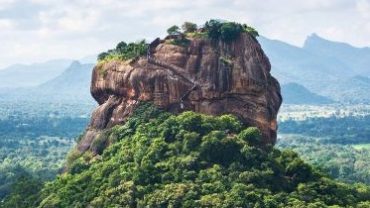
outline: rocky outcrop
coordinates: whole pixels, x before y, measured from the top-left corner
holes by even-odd
[[[94,67],[92,78],[91,89],[92,95],[99,104],[93,115],[87,132],[78,145],[78,150],[83,151],[89,149],[92,142],[103,129],[109,128],[115,125],[124,123],[135,107],[141,101],[150,101],[159,107],[175,113],[189,110],[212,115],[233,114],[240,118],[245,124],[259,127],[262,131],[264,143],[274,144],[276,140],[276,132],[277,128],[276,117],[282,101],[279,84],[270,74],[270,63],[256,39],[247,34],[243,34],[236,40],[229,43],[199,38],[191,39],[187,46],[174,45],[169,39],[161,40],[157,39],[151,44],[147,56],[129,62],[115,61],[101,63]]]

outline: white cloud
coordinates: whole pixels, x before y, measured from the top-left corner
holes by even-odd
[[[75,31],[88,31],[96,27],[96,24],[98,20],[99,16],[98,12],[92,11],[84,11],[77,13],[74,10],[70,11],[63,17],[58,20],[58,25],[62,30]]]
[[[357,9],[360,13],[362,16],[363,17],[367,19],[370,19],[370,1],[368,0],[358,0],[356,5]]]
[[[7,8],[12,2],[13,4],[15,0],[0,0],[0,10]]]
[[[14,25],[10,20],[4,19],[0,19],[0,30],[9,30],[13,29]]]
[[[261,34],[268,37],[282,40],[300,46],[310,33],[316,32],[320,35],[330,39],[347,42],[360,46],[370,46],[370,0],[338,0],[334,1],[312,0],[299,1],[293,0],[264,0],[205,0],[199,1],[177,0],[74,0],[0,0],[0,67],[17,62],[31,62],[64,57],[76,58],[95,53],[113,47],[119,40],[133,41],[142,38],[152,38],[165,34],[166,28],[174,24],[180,24],[184,21],[191,21],[201,24],[211,18],[217,18],[248,23],[258,29]]]

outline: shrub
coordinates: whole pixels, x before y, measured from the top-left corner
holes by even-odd
[[[210,20],[205,23],[205,25],[204,29],[206,30],[208,37],[214,40],[216,40],[220,38],[221,34],[220,30],[222,25],[223,24],[219,21],[215,20]]]
[[[117,53],[125,54],[124,53],[126,52],[128,44],[123,41],[121,41],[121,42],[117,44],[116,49],[115,49]]]
[[[255,127],[249,127],[241,132],[238,136],[241,139],[247,142],[248,144],[253,145],[261,145],[261,133],[259,129]]]
[[[96,137],[93,141],[91,145],[91,148],[90,148],[93,152],[98,154],[102,154],[102,153],[106,146],[107,145],[108,135],[104,133],[102,133]]]
[[[258,32],[253,28],[245,24],[241,24],[233,22],[223,22],[216,20],[211,19],[205,23],[204,27],[198,30],[198,28],[196,24],[189,22],[184,22],[182,28],[185,34],[189,37],[195,37],[202,38],[207,37],[213,40],[221,40],[227,42],[233,41],[239,37],[241,33],[245,32],[248,33],[254,37],[258,37]],[[128,60],[137,58],[146,54],[149,46],[144,40],[133,43],[127,43],[123,41],[119,42],[116,47],[105,52],[100,53],[97,57],[98,61],[121,60]],[[167,33],[170,35],[177,35],[181,34],[180,28],[176,24],[167,29]],[[170,40],[169,43],[185,47],[189,45],[189,40],[186,39],[176,40]]]
[[[169,41],[169,43],[175,45],[179,46],[186,47],[190,44],[190,40],[184,38],[182,39],[174,39]]]
[[[76,160],[71,164],[69,168],[69,172],[72,174],[75,174],[80,173],[88,168],[90,166],[82,159],[84,158],[80,158]]]
[[[259,35],[258,31],[254,28],[245,24],[243,24],[243,30],[251,35],[255,38],[259,36]]]
[[[175,25],[171,26],[171,27],[167,29],[167,33],[170,35],[176,35],[180,33],[180,28],[176,25]]]
[[[107,52],[104,52],[98,55],[98,61],[111,60],[116,60],[114,59],[123,60],[128,60],[136,58],[142,56],[146,54],[148,49],[148,44],[144,41],[146,40],[142,40],[134,43],[128,43],[128,44],[122,41],[118,43],[115,49],[108,50]]]
[[[225,22],[227,23],[223,23],[220,29],[220,31],[221,39],[224,41],[229,42],[238,38],[243,30],[242,26],[240,24],[233,22]]]
[[[219,59],[221,63],[225,65],[225,66],[229,66],[232,65],[233,62],[230,58],[221,56]]]
[[[68,153],[67,158],[66,164],[67,168],[76,160],[81,157],[82,154],[81,153],[77,148],[78,147],[75,147]]]
[[[206,32],[209,38],[213,40],[222,40],[226,42],[228,42],[232,41],[236,39],[240,36],[241,33],[245,32],[253,36],[253,37],[257,37],[258,36],[258,32],[253,28],[244,24],[243,25],[238,23],[232,22],[222,22],[218,20],[211,20],[206,22],[204,29]]]
[[[103,52],[98,55],[98,60],[103,60],[110,54],[107,52]]]

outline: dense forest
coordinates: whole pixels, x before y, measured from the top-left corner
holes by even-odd
[[[308,118],[304,120],[294,120],[292,119],[280,122],[279,129],[280,134],[277,147],[285,149],[292,149],[300,154],[304,160],[321,170],[332,177],[342,181],[351,183],[360,182],[370,184],[370,147],[370,141],[369,137],[370,133],[370,115],[358,115],[356,116],[348,116],[342,117],[332,116],[328,118],[324,117]]]
[[[192,112],[185,112],[176,116],[159,110],[148,104],[142,104],[124,125],[117,126],[110,130],[94,144],[96,152],[86,152],[81,155],[78,151],[72,151],[69,155],[66,172],[53,181],[45,184],[40,191],[34,191],[39,186],[37,182],[30,180],[31,188],[25,196],[25,191],[19,191],[19,183],[14,185],[14,192],[6,198],[2,205],[6,207],[148,207],[329,207],[342,207],[347,206],[370,207],[370,187],[361,184],[351,185],[337,182],[325,176],[318,170],[305,163],[295,152],[288,150],[281,151],[273,147],[262,144],[260,140],[260,133],[257,128],[243,126],[235,117],[227,115],[216,117],[203,115]],[[21,185],[27,182],[20,180]]]
[[[16,137],[18,138],[7,138],[4,143],[2,139],[0,141],[0,200],[7,195],[8,195],[11,190],[10,186],[20,178],[27,176],[31,176],[40,181],[53,180],[60,170],[65,160],[65,156],[70,149],[75,143],[73,138],[48,137],[28,138]]]
[[[64,164],[66,155],[71,148],[75,143],[76,138],[83,130],[86,126],[88,121],[87,115],[91,105],[81,104],[64,104],[64,105],[52,103],[41,108],[39,106],[43,103],[29,102],[27,106],[22,103],[15,103],[8,101],[4,101],[0,110],[0,201],[10,193],[15,182],[25,181],[31,178],[36,183],[40,185],[43,181],[53,180],[60,171]]]
[[[282,135],[278,142],[278,148],[291,149],[299,153],[303,159],[317,168],[321,169],[322,172],[326,173],[332,177],[345,182],[353,183],[360,182],[370,184],[370,150],[367,146],[363,147],[359,146],[324,143],[326,144],[320,143],[320,138],[315,138],[299,135]]]
[[[279,132],[286,134],[300,134],[308,136],[316,137],[320,137],[320,143],[341,144],[351,144],[370,143],[370,115],[365,115],[363,116],[350,116],[342,117],[332,116],[328,118],[322,117],[310,118],[303,120],[289,120],[279,123]]]

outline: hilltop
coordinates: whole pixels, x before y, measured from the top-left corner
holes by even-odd
[[[93,70],[91,89],[92,95],[99,105],[94,112],[89,127],[79,143],[78,148],[80,152],[87,151],[104,130],[125,122],[139,103],[143,101],[152,103],[160,108],[173,113],[179,113],[185,111],[193,111],[211,115],[231,114],[237,116],[245,125],[256,126],[261,130],[264,143],[269,144],[275,144],[277,127],[276,116],[282,101],[279,84],[270,73],[270,64],[256,38],[258,34],[254,29],[246,25],[230,22],[222,23],[211,19],[202,29],[190,24],[184,26],[184,33],[176,26],[169,28],[169,35],[163,39],[158,38],[150,43],[143,41],[132,43],[120,42],[115,48],[100,54],[98,63]]]
[[[273,147],[277,129],[276,116],[282,101],[279,82],[270,75],[270,63],[256,39],[258,33],[252,28],[244,24],[211,20],[202,29],[191,23],[185,23],[182,31],[176,25],[168,29],[169,36],[162,40],[158,39],[149,44],[144,41],[136,43],[119,43],[116,48],[100,54],[98,63],[93,70],[91,93],[99,105],[94,112],[89,126],[84,134],[79,138],[77,146],[69,153],[63,173],[55,180],[44,185],[39,192],[37,183],[31,180],[22,180],[14,186],[14,192],[6,198],[2,205],[8,207],[196,207],[370,207],[370,187],[360,184],[350,185],[334,181],[307,164],[293,151],[281,151]]]

